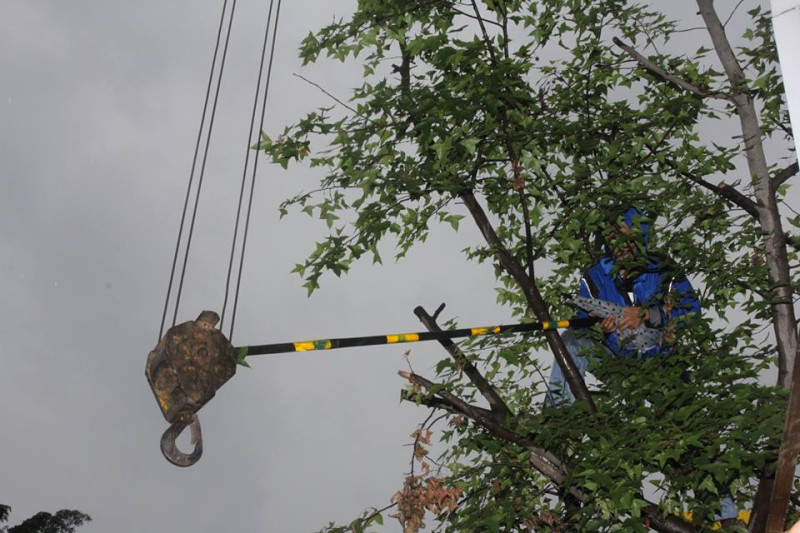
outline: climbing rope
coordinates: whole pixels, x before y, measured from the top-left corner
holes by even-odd
[[[228,4],[228,0],[224,0],[209,77],[202,115],[195,148],[190,174],[171,270],[159,332],[159,340],[162,338],[172,290],[178,259],[180,246],[183,239],[183,233],[199,152],[205,124],[214,76]],[[196,217],[213,126],[220,90],[236,4],[236,0],[232,0],[230,13],[218,75],[216,79],[216,86],[201,167],[195,199],[192,211],[191,221],[178,289],[176,295],[176,300],[172,323],[173,327],[176,322]]]

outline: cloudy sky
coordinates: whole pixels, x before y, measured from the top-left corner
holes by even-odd
[[[410,455],[408,435],[427,413],[398,401],[402,382],[395,371],[407,368],[402,347],[374,347],[304,355],[281,355],[254,361],[252,370],[242,369],[201,413],[205,447],[204,459],[190,469],[179,469],[163,460],[157,443],[166,425],[144,377],[145,358],[155,344],[222,2],[214,0],[141,1],[137,2],[4,0],[0,4],[0,256],[0,502],[13,506],[12,525],[40,510],[77,508],[95,519],[80,531],[96,532],[313,531],[333,520],[347,522],[368,505],[383,506],[401,485]],[[241,344],[420,330],[411,309],[420,304],[432,309],[445,300],[451,313],[476,326],[506,317],[494,304],[491,269],[466,264],[459,251],[478,235],[471,227],[456,236],[449,230],[435,231],[428,245],[398,265],[358,265],[347,279],[329,278],[310,300],[291,268],[311,250],[325,228],[302,215],[278,220],[279,200],[313,186],[313,175],[301,170],[289,172],[261,164],[235,340]],[[239,0],[179,321],[193,319],[202,309],[220,309],[267,1]],[[329,103],[319,91],[291,74],[301,73],[344,98],[361,69],[328,62],[302,70],[295,50],[308,32],[352,10],[354,2],[307,0],[283,3],[266,130],[276,132],[307,110]],[[413,345],[411,359],[415,369],[426,374],[442,353],[438,345]]]
[[[41,510],[80,509],[95,518],[82,532],[316,531],[330,521],[347,522],[368,506],[383,506],[400,486],[410,458],[409,435],[427,412],[398,402],[406,348],[415,371],[429,375],[443,353],[436,343],[266,357],[241,370],[201,412],[206,453],[194,468],[178,469],[163,460],[157,443],[166,426],[144,377],[144,362],[156,339],[221,6],[219,0],[125,1],[0,0],[0,356],[0,502],[13,506],[12,525]],[[277,205],[282,199],[314,185],[314,175],[300,168],[289,172],[261,164],[234,343],[247,344],[421,330],[411,309],[447,303],[446,319],[457,317],[464,326],[508,321],[507,311],[496,307],[491,268],[467,263],[459,251],[480,237],[467,223],[457,235],[448,228],[435,228],[428,243],[399,264],[357,265],[346,279],[328,278],[310,300],[291,269],[324,233],[325,226],[300,215],[278,220]],[[203,309],[220,309],[266,5],[266,0],[239,0],[179,321],[193,319]],[[300,41],[311,30],[353,10],[354,0],[296,0],[283,5],[266,130],[274,134],[314,106],[331,104],[319,91],[291,74],[301,73],[342,98],[358,82],[359,66],[325,62],[303,70],[295,54]],[[694,16],[694,2],[683,2],[687,14]]]

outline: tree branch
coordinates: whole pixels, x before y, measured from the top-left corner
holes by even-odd
[[[715,185],[692,173],[685,171],[678,170],[677,164],[669,158],[665,158],[663,161],[682,176],[722,197],[741,208],[754,218],[759,219],[758,206],[756,202],[746,196],[730,185],[723,183],[719,185]]]
[[[677,76],[670,73],[652,61],[646,58],[629,45],[626,44],[618,38],[614,37],[613,42],[627,53],[630,57],[636,61],[647,70],[666,81],[675,85],[687,91],[704,98],[711,98],[720,99],[733,102],[733,98],[730,94],[702,89],[687,81]]]
[[[468,359],[461,349],[451,339],[444,339],[439,342],[458,364],[461,369],[484,397],[489,404],[493,414],[503,421],[514,415],[492,385],[488,381],[472,363]],[[414,309],[414,313],[429,331],[441,331],[441,327],[436,323],[436,319],[428,314],[420,305]]]
[[[513,188],[517,190],[522,209],[525,232],[526,256],[527,261],[528,275],[531,280],[535,279],[533,244],[532,230],[530,216],[527,201],[527,197],[524,191],[524,181],[521,176],[521,164],[517,161],[513,159],[512,163],[514,174]],[[513,157],[513,151],[510,147],[510,141],[506,140],[509,146],[509,152]]]
[[[524,269],[508,252],[501,241],[473,193],[469,192],[461,192],[460,197],[467,207],[486,241],[493,250],[500,263],[507,273],[512,276],[523,291],[529,306],[540,321],[552,321],[546,304],[534,281],[526,273]],[[587,403],[590,412],[595,414],[596,408],[583,379],[571,356],[557,331],[546,331],[545,336],[557,362],[563,371],[570,389],[577,398]]]
[[[432,392],[433,396],[424,396],[418,393],[403,393],[402,398],[411,401],[417,401],[429,407],[444,409],[454,413],[461,414],[477,423],[496,437],[516,444],[523,447],[531,453],[529,460],[534,468],[558,486],[563,486],[567,473],[566,465],[551,453],[535,445],[527,439],[500,425],[490,410],[471,405],[451,393],[439,391],[440,385],[414,373],[401,371],[397,373],[413,384]],[[648,501],[648,505],[642,509],[642,514],[649,519],[652,528],[662,533],[696,533],[697,529],[680,518],[672,515],[663,516],[659,510],[657,505]],[[568,492],[579,501],[584,502],[590,497],[577,487],[571,486]]]
[[[797,174],[800,169],[798,166],[798,162],[797,161],[786,167],[777,173],[772,179],[772,183],[774,188],[776,188],[782,184],[790,178]]]
[[[475,13],[475,17],[479,24],[487,50],[490,56],[492,64],[496,67],[497,63],[494,51],[494,48],[491,43],[491,40],[485,26],[483,17],[481,16],[480,11],[475,0],[471,0],[472,5]]]
[[[489,19],[483,19],[475,16],[468,13],[455,8],[452,8],[454,12],[474,20],[481,20],[484,22],[498,26],[503,26],[499,22]]]
[[[293,73],[293,76],[297,77],[309,84],[315,87],[339,104],[346,108],[357,116],[361,117],[366,119],[374,125],[375,125],[375,121],[359,112],[332,94],[323,87],[317,83],[312,81],[297,73]]]
[[[431,407],[442,408],[465,416],[477,423],[499,438],[520,445],[532,453],[531,463],[537,470],[557,484],[562,484],[566,475],[566,470],[562,462],[549,452],[535,445],[528,440],[501,425],[490,411],[470,404],[450,393],[438,391],[438,385],[417,374],[401,371],[397,373],[412,383],[433,392],[435,396],[426,398],[422,397],[410,397],[406,395],[404,399],[420,402]],[[573,495],[580,499],[585,499],[586,495],[576,488]]]
[[[758,221],[760,217],[758,209],[758,204],[753,200],[743,194],[731,185],[724,183],[717,185],[711,183],[701,178],[690,172],[678,170],[677,165],[669,158],[664,158],[665,163],[672,168],[680,175],[722,197],[739,207]],[[776,188],[796,173],[798,172],[798,163],[796,162],[781,170],[772,180],[773,187]],[[786,232],[786,245],[794,249],[800,251],[800,240],[796,237]],[[759,292],[762,297],[767,300],[768,296]]]

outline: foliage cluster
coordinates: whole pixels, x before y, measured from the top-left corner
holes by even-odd
[[[76,529],[85,523],[91,521],[91,516],[76,510],[61,509],[54,514],[46,512],[39,512],[15,526],[4,526],[0,527],[0,532],[5,533],[74,533]],[[0,504],[0,522],[6,522],[12,510],[10,506]]]
[[[785,391],[759,384],[759,375],[777,363],[776,341],[763,330],[776,319],[775,275],[766,253],[764,218],[752,194],[768,178],[782,224],[800,227],[800,219],[783,204],[792,139],[768,13],[752,2],[744,2],[750,22],[735,55],[747,78],[731,83],[728,65],[717,65],[711,45],[688,49],[677,24],[655,8],[625,0],[360,0],[355,14],[307,36],[300,51],[307,64],[325,56],[362,63],[364,79],[347,104],[312,111],[274,140],[264,135],[259,147],[284,167],[302,159],[326,171],[319,188],[284,202],[283,214],[294,208],[327,221],[330,232],[296,269],[312,293],[324,272],[340,275],[365,254],[380,262],[379,245],[387,239],[396,245],[398,259],[427,238],[430,227],[443,222],[458,230],[460,221],[471,214],[487,241],[466,249],[467,258],[495,263],[498,301],[523,321],[540,319],[543,311],[531,307],[531,294],[540,294],[544,312],[563,317],[571,312],[564,297],[574,292],[579,274],[605,253],[602,230],[628,206],[636,205],[657,228],[649,249],[669,255],[702,290],[703,315],[679,328],[669,356],[651,360],[595,358],[591,370],[598,379],[591,406],[584,402],[556,409],[543,408],[545,369],[530,355],[549,346],[543,338],[482,338],[461,345],[468,358],[502,398],[511,414],[496,427],[481,422],[480,411],[458,412],[452,397],[473,405],[480,396],[474,380],[465,378],[463,362],[450,357],[439,362],[436,386],[409,392],[418,401],[449,413],[450,423],[442,432],[447,486],[464,494],[455,507],[449,505],[435,513],[443,531],[553,530],[600,531],[646,531],[645,519],[691,508],[698,528],[718,512],[722,495],[731,495],[742,507],[753,500],[759,479],[774,457],[784,415]],[[744,95],[756,102],[761,143],[770,142],[778,155],[760,179],[741,164],[754,150],[736,134],[743,107],[730,95]],[[547,451],[564,469],[556,479],[531,463],[531,449]],[[788,247],[787,268],[796,266],[795,237],[780,233]],[[480,222],[470,198],[488,212],[487,222]],[[527,280],[507,267],[511,262],[521,268]],[[365,529],[361,519],[342,529]]]

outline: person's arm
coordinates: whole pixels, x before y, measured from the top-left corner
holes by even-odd
[[[581,279],[579,283],[579,295],[586,298],[596,299],[598,297],[590,279],[588,272]],[[601,329],[607,334],[610,334],[618,329],[617,317],[610,315],[602,320],[599,324]],[[594,316],[579,307],[577,314],[579,318],[584,318],[590,316]]]

